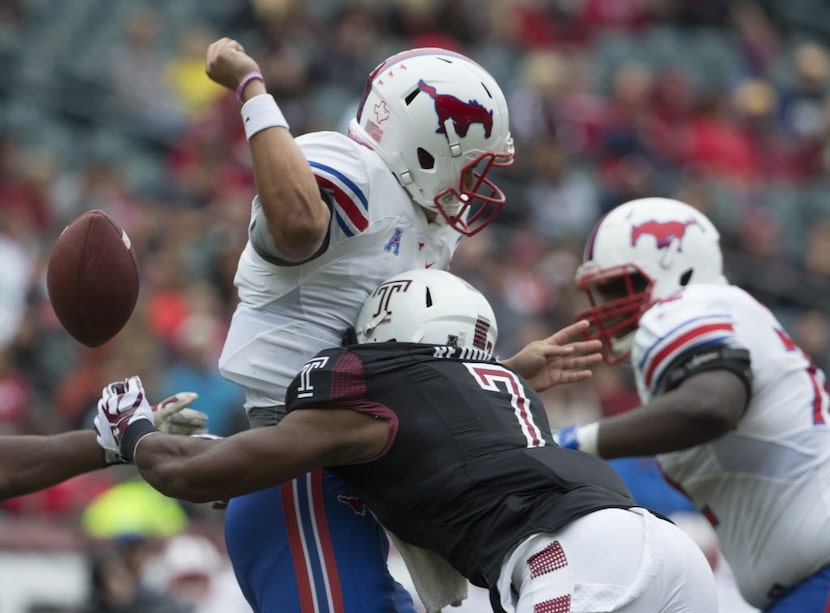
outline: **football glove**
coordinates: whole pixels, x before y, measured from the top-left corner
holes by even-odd
[[[165,399],[153,406],[154,425],[164,433],[186,435],[203,434],[207,432],[205,425],[208,417],[205,413],[194,409],[187,408],[198,398],[198,394],[191,392],[180,392]]]
[[[94,421],[98,435],[97,439],[100,446],[106,451],[119,451],[128,426],[141,420],[146,421],[149,426],[155,429],[155,423],[152,407],[147,399],[141,380],[138,376],[133,376],[122,382],[115,382],[103,387],[102,396],[98,403],[98,413]]]
[[[208,416],[202,412],[194,409],[186,408],[198,398],[198,394],[191,392],[179,392],[153,405],[152,409],[155,427],[164,433],[184,435],[201,435],[208,432],[205,426]],[[104,460],[106,466],[126,463],[119,451],[104,449]]]

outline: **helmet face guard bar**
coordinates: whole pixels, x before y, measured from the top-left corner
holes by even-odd
[[[635,266],[631,265],[623,265],[592,273],[583,273],[577,280],[577,287],[586,294],[591,306],[575,314],[575,320],[585,319],[589,321],[590,326],[583,336],[588,340],[600,340],[603,346],[602,350],[604,361],[609,364],[616,364],[625,360],[630,354],[630,347],[624,345],[618,340],[630,335],[637,329],[640,317],[652,305],[651,292],[655,282]],[[613,293],[608,291],[613,285]]]
[[[506,198],[500,188],[486,177],[493,167],[509,166],[513,161],[513,154],[497,156],[491,153],[484,153],[468,165],[462,174],[457,189],[449,188],[436,195],[434,202],[435,206],[448,225],[465,236],[473,236],[482,230],[496,218],[504,206]],[[466,176],[473,179],[470,185],[465,180]]]

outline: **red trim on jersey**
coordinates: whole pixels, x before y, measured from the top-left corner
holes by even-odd
[[[481,386],[486,389],[497,389],[492,381],[504,381],[510,388],[513,406],[520,422],[524,427],[526,438],[529,438],[532,447],[544,446],[544,441],[540,430],[535,423],[522,387],[519,382],[515,373],[501,366],[476,365],[468,365],[470,372],[474,374]]]
[[[703,515],[714,529],[719,525],[719,521],[717,517],[710,507],[707,505],[701,509],[702,516]]]
[[[645,374],[644,380],[647,388],[651,390],[652,384],[652,378],[658,366],[662,364],[664,360],[682,346],[699,337],[709,333],[719,331],[730,332],[734,332],[733,326],[728,323],[715,323],[698,327],[688,331],[677,338],[662,349],[652,358],[651,363]]]
[[[807,369],[811,385],[813,388],[814,399],[813,400],[813,424],[822,424],[826,422],[822,411],[824,396],[822,387],[817,379],[817,368],[811,361]]]
[[[316,522],[323,562],[324,571],[327,577],[332,601],[332,613],[344,613],[345,611],[343,595],[331,535],[329,530],[325,507],[325,499],[323,491],[323,472],[319,469],[310,473],[311,481],[312,507]]]
[[[775,331],[784,346],[787,351],[795,351],[799,349],[795,342],[791,339],[787,333],[780,329],[776,327]]]
[[[521,418],[526,426],[528,433],[531,437],[533,447],[538,447],[542,442],[542,437],[541,432],[533,420],[528,407],[526,397],[520,393],[521,391],[518,382],[514,377],[509,380],[513,391],[517,407],[519,409]]]
[[[348,401],[365,401],[367,386],[365,372],[362,360],[354,353],[346,349],[341,352],[331,370],[329,399],[341,402]]]
[[[331,189],[335,202],[353,225],[357,229],[361,232],[367,229],[369,224],[368,218],[363,214],[359,207],[349,195],[337,184],[326,177],[315,174],[315,178],[318,184],[325,189]]]
[[[302,527],[296,511],[296,498],[292,481],[280,485],[280,490],[286,531],[290,548],[297,584],[300,607],[300,613],[315,613],[314,596],[311,585],[302,540]]]

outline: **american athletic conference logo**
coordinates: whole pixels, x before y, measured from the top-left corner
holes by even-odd
[[[682,251],[682,242],[688,228],[693,225],[699,225],[698,221],[691,219],[684,222],[678,221],[663,221],[651,220],[632,226],[631,233],[631,247],[635,246],[637,242],[642,236],[649,235],[653,236],[656,241],[656,245],[658,249],[666,249],[676,241],[678,245],[678,251]]]

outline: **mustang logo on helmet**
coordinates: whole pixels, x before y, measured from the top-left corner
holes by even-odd
[[[493,111],[487,109],[477,101],[473,100],[465,102],[451,95],[437,93],[436,88],[427,84],[422,78],[418,84],[420,90],[426,93],[434,100],[439,126],[436,132],[446,134],[445,123],[448,118],[452,121],[458,136],[465,137],[470,126],[475,123],[481,123],[485,132],[485,137],[490,138],[493,125]]]
[[[666,249],[676,240],[681,244],[687,229],[690,225],[699,225],[697,221],[693,219],[685,222],[673,221],[660,222],[652,220],[643,223],[632,227],[631,234],[631,245],[634,246],[640,238],[645,235],[652,235],[657,240],[657,249]],[[682,251],[682,244],[678,247]]]

